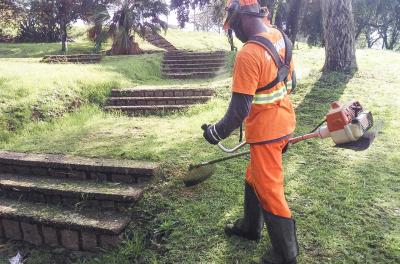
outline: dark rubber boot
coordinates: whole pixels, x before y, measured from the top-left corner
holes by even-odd
[[[261,207],[260,207],[258,199],[252,187],[246,182],[245,184],[244,203],[244,217],[236,220],[234,224],[227,224],[225,227],[225,233],[229,236],[235,235],[249,240],[258,241],[260,240],[264,221]]]
[[[296,257],[298,256],[299,252],[298,244],[296,234],[296,227],[294,219],[277,216],[263,210],[265,220],[267,227],[272,247],[264,254],[261,264],[297,264]]]

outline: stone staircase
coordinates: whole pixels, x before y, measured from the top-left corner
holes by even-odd
[[[195,52],[175,51],[165,53],[162,63],[162,72],[164,76],[168,78],[179,79],[193,79],[212,78],[225,73],[226,54],[224,51],[210,52]]]
[[[135,89],[116,89],[112,90],[111,95],[105,108],[107,110],[116,111],[120,111],[132,116],[146,114],[161,114],[186,109],[193,105],[206,102],[212,98],[213,91],[209,89],[194,88],[186,89],[175,88],[153,89]]]
[[[95,63],[100,62],[102,58],[102,54],[77,54],[73,55],[45,55],[41,62],[48,63]]]
[[[44,154],[29,154],[0,151],[0,238],[11,240],[22,240],[38,246],[43,245],[54,247],[63,247],[70,250],[91,251],[114,248],[122,241],[122,233],[132,219],[127,213],[126,209],[134,205],[141,197],[147,184],[158,169],[158,164],[150,162],[102,159],[92,159],[69,156]]]
[[[167,51],[177,51],[177,48],[174,46],[172,44],[159,34],[158,33],[147,31],[144,37],[144,38],[146,41],[155,46],[159,48],[163,49]]]

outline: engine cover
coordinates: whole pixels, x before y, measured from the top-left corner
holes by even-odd
[[[363,111],[363,108],[358,101],[351,101],[341,105],[338,101],[331,104],[331,109],[326,117],[327,126],[320,130],[321,137],[325,139],[329,135],[336,144],[341,144],[358,140],[373,124],[372,115],[369,111]]]

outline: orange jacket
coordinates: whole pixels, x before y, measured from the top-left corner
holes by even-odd
[[[266,85],[271,82],[276,78],[278,69],[270,55],[264,48],[257,44],[253,43],[248,43],[238,52],[235,63],[233,77],[232,91],[238,93],[253,95],[254,99],[249,115],[245,121],[246,133],[246,140],[250,143],[257,143],[281,138],[289,135],[294,132],[296,123],[295,115],[292,104],[288,95],[291,87],[291,76],[287,77],[289,82],[287,88],[283,81],[273,88],[256,94],[257,89]],[[277,49],[279,54],[283,57],[285,56],[285,45],[284,40],[280,31],[272,27],[267,27],[268,31],[261,34],[260,35],[269,39]],[[290,67],[293,69],[293,62]]]

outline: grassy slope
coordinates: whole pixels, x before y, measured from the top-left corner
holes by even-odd
[[[0,143],[0,148],[21,151],[68,153],[90,156],[160,160],[164,163],[165,172],[158,180],[153,190],[142,201],[134,213],[138,220],[129,228],[126,244],[116,251],[106,253],[102,258],[89,260],[84,263],[132,263],[133,259],[144,258],[146,262],[169,263],[246,263],[260,255],[269,242],[266,237],[258,244],[248,243],[235,238],[229,239],[223,235],[224,223],[242,215],[243,172],[247,163],[244,159],[221,163],[213,178],[192,189],[184,189],[179,180],[188,164],[213,158],[222,154],[216,148],[206,144],[202,138],[199,127],[202,123],[218,120],[223,114],[229,99],[229,78],[222,78],[201,85],[214,87],[218,96],[206,105],[197,106],[186,112],[167,117],[129,118],[122,116],[103,113],[97,105],[86,104],[77,111],[50,122],[26,122],[25,126]],[[362,50],[357,53],[361,70],[350,80],[338,74],[323,76],[319,73],[323,60],[323,50],[303,48],[296,53],[297,66],[302,76],[298,92],[293,97],[298,117],[297,133],[307,132],[323,118],[331,101],[357,98],[379,118],[386,120],[383,132],[370,150],[360,153],[334,149],[329,141],[310,141],[294,147],[285,157],[285,163],[287,186],[286,191],[289,202],[297,221],[301,251],[300,263],[396,263],[400,262],[399,181],[397,175],[399,170],[400,153],[396,151],[400,146],[398,135],[400,124],[396,119],[399,115],[400,77],[391,73],[400,71],[399,54],[389,52]],[[44,71],[53,73],[39,78],[39,91],[48,91],[52,94],[61,88],[53,89],[55,82],[66,91],[78,91],[77,96],[89,86],[96,98],[112,86],[122,86],[142,83],[150,85],[168,83],[159,76],[159,66],[153,65],[160,57],[150,57],[117,59],[112,58],[99,65],[71,65],[47,66],[26,59],[0,60],[7,65],[0,72],[8,72],[0,92],[9,96],[5,104],[10,100],[13,86],[32,91],[35,83],[26,78],[26,73],[34,79]],[[50,262],[47,251],[34,251],[29,263]],[[19,104],[22,99],[34,97],[21,95],[14,103]],[[24,67],[24,74],[9,69]],[[134,65],[140,66],[140,71],[132,70]],[[200,85],[196,82],[184,85]]]
[[[174,29],[170,29],[166,32],[161,32],[160,34],[175,45],[178,49],[195,50],[203,50],[207,51],[212,50],[227,50],[229,47],[224,40],[224,37],[217,33],[189,32],[185,32],[182,35],[182,31]],[[0,43],[0,58],[24,58],[28,57],[41,58],[45,55],[56,54],[61,54],[61,43]],[[74,28],[70,33],[71,38],[73,38],[74,42],[67,43],[68,47],[68,54],[92,53],[94,47],[93,43],[86,39],[85,27],[78,28]],[[137,41],[142,49],[147,50],[159,50],[158,48],[153,46],[142,39],[138,37]],[[111,44],[112,43],[108,42],[102,47],[104,51],[110,48]]]

